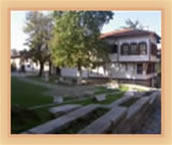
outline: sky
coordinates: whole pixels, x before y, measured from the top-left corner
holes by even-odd
[[[160,37],[161,35],[161,11],[113,11],[114,13],[113,19],[107,24],[104,25],[101,32],[103,33],[108,32],[119,29],[121,29],[122,26],[126,26],[125,25],[126,20],[130,19],[134,21],[138,20],[145,28],[145,29],[156,32]],[[11,49],[16,49],[19,51],[25,49],[29,49],[28,47],[23,44],[25,43],[28,36],[28,35],[23,32],[23,29],[26,23],[26,13],[29,11],[11,11]],[[50,11],[43,11],[44,13],[48,13]]]

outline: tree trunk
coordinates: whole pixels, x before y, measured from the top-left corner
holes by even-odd
[[[49,62],[49,76],[53,75],[52,74],[52,64],[50,60]]]
[[[58,77],[61,73],[60,70],[61,72],[60,67],[56,67],[56,75],[58,75]]]
[[[44,68],[44,63],[42,61],[40,64],[39,75],[37,76],[42,77],[42,75]]]
[[[78,71],[79,75],[77,81],[78,84],[81,84],[82,82],[82,69],[79,63],[78,65]]]

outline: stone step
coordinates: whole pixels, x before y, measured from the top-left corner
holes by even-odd
[[[29,133],[36,134],[49,134],[56,133],[57,130],[60,130],[66,127],[67,126],[73,121],[88,115],[91,112],[101,106],[96,104],[91,104],[71,112],[56,119],[49,121],[48,122],[41,125],[37,126],[22,133],[23,134]]]
[[[110,111],[103,116],[98,119],[82,130],[77,133],[82,134],[98,134],[105,133],[109,131],[113,123],[113,125],[116,125],[121,119],[122,121],[125,116],[127,111],[128,110],[124,107],[116,107],[118,106],[115,107]]]
[[[77,104],[68,104],[66,105],[59,106],[57,107],[53,107],[49,109],[50,113],[51,113],[56,117],[57,117],[66,113],[68,113],[77,109],[81,107],[81,105]]]

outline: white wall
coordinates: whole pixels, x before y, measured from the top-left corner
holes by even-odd
[[[110,78],[110,77],[118,79],[138,79],[143,80],[151,78],[156,75],[156,73],[150,74],[137,74],[136,69],[137,68],[136,64],[129,63],[127,68],[126,70],[126,66],[123,64],[114,63],[112,64],[107,64],[106,66],[106,70],[101,66],[91,70],[92,71],[87,70],[83,70],[82,76],[83,78],[92,77],[96,77],[101,78],[99,77],[106,78]],[[78,73],[77,68],[62,68],[61,71],[61,75],[64,77],[77,77],[78,75]]]
[[[24,62],[25,66],[26,73],[28,70],[29,72],[33,71],[34,72],[38,71],[40,67],[39,63],[37,64],[30,59],[28,59],[28,60]],[[21,66],[20,63],[20,58],[11,58],[10,62],[11,60],[11,65],[14,61],[16,64],[17,70],[19,70]],[[49,69],[49,68],[48,64],[45,64],[44,67],[44,71],[48,71]],[[30,64],[30,68],[29,66]]]
[[[118,54],[109,54],[110,59],[112,62],[116,62],[119,61],[118,63],[108,64],[106,65],[106,69],[104,70],[105,69],[101,66],[91,70],[92,71],[84,70],[83,73],[82,77],[108,77],[112,76],[112,78],[131,79],[147,79],[152,77],[156,74],[137,74],[136,72],[137,68],[136,64],[132,63],[128,63],[128,68],[126,71],[126,66],[121,64],[117,64],[120,62],[134,62],[132,61],[138,62],[149,61],[150,48],[149,43],[150,40],[156,43],[156,39],[154,37],[146,36],[141,36],[137,37],[129,37],[125,38],[115,39],[109,38],[111,39],[106,39],[107,42],[111,44],[115,44],[119,45],[118,50]],[[133,43],[131,42],[135,42],[137,43],[142,42],[146,42],[147,44],[147,54],[145,55],[130,55],[126,56],[120,55],[120,45],[122,45],[124,43]],[[77,69],[75,68],[62,68],[61,71],[61,75],[67,77],[77,77],[78,75]],[[119,60],[117,60],[118,58],[119,57]]]
[[[12,65],[13,61],[14,62],[16,63],[17,71],[20,67],[20,58],[14,58],[10,60]]]
[[[61,76],[66,77],[78,77],[79,76],[78,69],[76,68],[61,68]],[[83,70],[82,72],[82,76],[83,78],[87,78],[88,76],[88,71],[87,70]]]

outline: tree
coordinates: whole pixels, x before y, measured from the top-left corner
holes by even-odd
[[[39,76],[42,76],[43,68],[44,70],[44,65],[46,61],[49,61],[50,57],[50,45],[49,43],[52,37],[52,30],[53,28],[52,19],[51,15],[44,15],[44,14],[40,12],[34,11],[35,12],[31,12],[27,13],[26,21],[26,25],[24,28],[24,32],[28,34],[29,34],[29,38],[28,38],[26,43],[25,44],[29,46],[30,50],[31,57],[37,64],[37,61],[40,65]]]
[[[65,12],[54,12],[55,23],[54,36],[51,43],[52,45],[52,59],[54,64],[60,66],[76,67],[78,68],[79,76],[79,83],[82,78],[82,69],[83,67],[88,68],[93,66],[96,62],[101,60],[107,58],[106,49],[105,51],[106,46],[105,42],[99,38],[100,36],[100,31],[102,27],[106,22],[107,24],[111,18],[112,20],[113,14],[111,11],[67,11]]]
[[[128,26],[122,26],[122,28],[126,28],[139,29],[143,29],[143,27],[138,20],[134,21],[131,20],[131,19],[127,19],[129,20],[126,20],[126,25]]]

